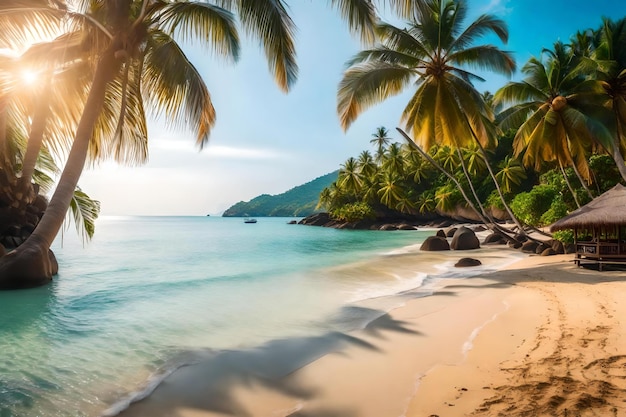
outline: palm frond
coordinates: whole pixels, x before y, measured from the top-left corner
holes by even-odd
[[[368,62],[353,66],[345,72],[338,89],[338,102],[337,109],[342,127],[345,131],[357,117],[361,113],[373,105],[401,92],[409,83],[415,74],[413,70],[383,62]]]
[[[260,41],[264,48],[265,54],[268,60],[269,67],[279,87],[285,92],[289,91],[297,78],[298,70],[294,40],[295,32],[295,25],[287,12],[282,0],[239,0],[239,17],[244,29]]]
[[[376,24],[377,17],[375,8],[372,0],[330,0],[331,4],[338,9],[341,15],[348,23],[350,30],[360,35],[362,41],[370,43],[374,41],[375,37],[374,29]]]
[[[164,114],[172,126],[184,126],[196,133],[197,143],[201,148],[207,141],[216,118],[215,110],[213,106],[209,92],[201,76],[176,43],[166,33],[154,31],[149,39],[145,56],[142,78],[143,87],[142,91],[149,108],[153,109],[157,115]]]
[[[92,199],[78,187],[77,187],[70,202],[71,217],[75,224],[77,232],[82,236],[84,240],[89,240],[92,238],[95,231],[95,221],[97,220],[100,210],[100,202]]]
[[[158,9],[158,16],[153,16],[161,22],[160,29],[171,35],[181,36],[182,40],[188,42],[197,39],[202,40],[202,45],[209,45],[219,54],[235,61],[239,58],[239,38],[236,27],[235,18],[231,12],[220,7],[205,2],[176,2],[165,5],[162,9]]]
[[[515,72],[516,64],[510,52],[503,51],[496,47],[491,45],[470,47],[453,53],[449,55],[449,60],[459,65],[463,65],[478,69],[491,71],[505,75],[510,76]]]
[[[420,59],[410,54],[404,53],[382,46],[376,48],[362,51],[356,54],[353,58],[346,62],[346,67],[348,68],[356,64],[371,61],[377,61],[386,62],[390,64],[404,66],[404,67],[413,68],[419,67],[422,63]]]
[[[510,82],[498,90],[494,95],[494,105],[499,106],[509,104],[515,104],[529,102],[546,102],[550,97],[545,92],[533,85],[525,81],[520,82]]]
[[[460,34],[451,47],[452,50],[461,50],[466,48],[473,44],[480,37],[490,34],[495,34],[505,45],[508,41],[508,30],[506,24],[503,20],[491,15],[486,14],[480,16],[475,20]]]

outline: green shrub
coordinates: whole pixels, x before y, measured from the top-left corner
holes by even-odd
[[[528,192],[518,194],[512,201],[510,206],[516,217],[525,223],[534,226],[542,226],[547,223],[542,223],[542,216],[550,210],[553,202],[559,195],[554,186],[544,185],[538,185]],[[561,208],[555,206],[555,211]]]
[[[372,219],[375,217],[375,213],[371,206],[364,202],[357,202],[353,203],[347,204],[335,209],[332,209],[330,213],[333,218],[340,221],[351,222],[358,221],[366,219]]]
[[[569,230],[561,230],[563,231],[558,231],[553,233],[553,238],[560,241],[565,244],[573,243],[574,241],[574,235],[573,231]]]
[[[561,195],[557,195],[551,204],[549,209],[541,215],[540,220],[540,225],[548,225],[553,223],[562,218],[568,214],[568,210],[567,206],[563,201]]]

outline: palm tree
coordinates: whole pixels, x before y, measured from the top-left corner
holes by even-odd
[[[518,128],[513,142],[515,156],[523,154],[522,162],[527,166],[533,166],[539,171],[545,162],[555,161],[559,166],[572,166],[581,183],[591,196],[590,192],[586,184],[591,178],[587,161],[587,151],[595,141],[610,143],[610,134],[598,116],[602,112],[602,108],[594,102],[593,90],[588,90],[594,85],[585,81],[585,74],[580,72],[577,61],[567,46],[557,41],[553,51],[544,50],[547,60],[531,58],[521,71],[527,76],[520,82],[510,82],[498,91],[495,95],[496,104],[514,104],[499,115],[503,129]]]
[[[148,107],[174,121],[185,120],[187,125],[197,134],[197,142],[201,146],[206,142],[215,119],[215,112],[207,89],[198,73],[171,36],[179,35],[198,39],[212,46],[218,54],[235,60],[239,55],[239,41],[234,14],[223,8],[202,2],[180,2],[170,3],[130,0],[92,0],[90,15],[100,23],[94,31],[85,29],[88,35],[105,44],[94,47],[95,67],[93,79],[85,105],[65,167],[45,214],[27,241],[14,251],[0,259],[0,287],[24,287],[44,284],[51,279],[52,269],[48,254],[49,248],[61,226],[92,144],[92,135],[112,134],[111,143],[122,143],[136,131],[141,138],[144,132],[124,123],[128,113],[138,113],[140,123],[144,122],[142,94],[146,96]],[[295,80],[297,72],[293,42],[293,24],[281,2],[238,1],[225,3],[238,13],[242,26],[261,40],[272,71],[279,86],[287,91]],[[111,120],[103,111],[113,108],[119,116],[117,125],[103,126],[110,128],[97,130],[99,119]],[[107,102],[116,105],[106,107]]]
[[[416,4],[415,20],[411,21],[408,28],[401,29],[389,24],[381,23],[378,28],[381,44],[358,54],[351,60],[339,87],[338,98],[338,111],[342,127],[346,130],[360,113],[372,105],[399,93],[410,86],[418,86],[402,115],[402,120],[418,145],[428,150],[435,143],[456,148],[463,147],[476,142],[487,161],[484,148],[491,145],[495,136],[492,112],[471,82],[482,79],[464,68],[487,69],[510,76],[516,67],[510,54],[490,45],[472,46],[478,38],[488,33],[497,35],[503,43],[507,41],[508,33],[504,22],[490,15],[482,15],[463,29],[462,23],[468,12],[465,1],[441,0],[426,0]],[[493,181],[512,219],[522,228],[506,203],[492,171],[488,166]]]
[[[342,164],[340,169],[337,183],[339,187],[343,189],[349,194],[355,196],[360,192],[362,183],[359,164],[357,160],[351,157],[343,164]]]
[[[609,150],[624,181],[626,181],[626,166],[624,162],[624,151],[626,151],[626,17],[615,22],[608,19],[604,19],[599,45],[592,55],[597,64],[598,79],[602,87],[601,95],[604,99],[604,105],[612,111],[614,127],[613,139]]]
[[[518,159],[507,155],[503,161],[498,165],[499,171],[496,173],[496,177],[505,191],[511,193],[515,186],[519,186],[526,177],[526,173],[524,168]]]
[[[404,174],[404,168],[405,162],[404,153],[399,143],[392,143],[384,154],[382,161],[382,167],[383,169],[398,175],[403,176]]]
[[[376,146],[376,159],[379,164],[382,160],[386,149],[386,146],[390,144],[391,138],[388,136],[389,134],[388,130],[382,126],[376,129],[375,133],[372,134],[372,139],[369,141]]]
[[[369,178],[374,176],[378,170],[378,166],[374,160],[374,159],[369,151],[366,150],[361,152],[358,159],[359,172],[363,178]]]

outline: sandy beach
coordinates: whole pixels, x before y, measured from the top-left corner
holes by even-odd
[[[498,416],[559,416],[626,415],[626,325],[621,319],[626,316],[626,272],[601,272],[574,267],[571,254],[548,257],[532,256],[497,272],[473,278],[446,280],[431,297],[421,298],[407,292],[405,305],[379,318],[360,331],[313,340],[299,340],[267,347],[265,352],[225,352],[174,372],[147,398],[132,405],[120,415],[181,417],[204,416],[341,416],[370,417],[403,416],[411,417]],[[280,364],[292,358],[303,363],[296,372],[282,370]]]

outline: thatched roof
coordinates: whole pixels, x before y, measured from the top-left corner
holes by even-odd
[[[586,205],[578,209],[551,225],[550,230],[554,231],[566,229],[579,229],[584,228],[589,229],[602,226],[621,226],[626,225],[626,187],[618,183],[616,186],[596,198]]]

